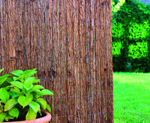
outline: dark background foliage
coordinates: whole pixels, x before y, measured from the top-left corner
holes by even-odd
[[[122,6],[120,6],[119,10],[116,12],[114,12],[115,7],[119,1],[120,0],[113,0],[111,1],[115,3],[113,4],[112,5],[112,30],[113,50],[113,61],[114,71],[122,71],[127,72],[125,71],[136,72],[150,72],[150,6],[135,0],[126,0]]]

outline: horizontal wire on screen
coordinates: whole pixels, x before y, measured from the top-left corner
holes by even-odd
[[[0,23],[6,22],[10,22],[21,23],[31,23],[29,22],[36,23],[38,22],[43,23],[51,23],[49,22],[55,23],[59,23],[57,22],[62,23],[72,23],[85,24],[91,24],[91,22],[84,22],[86,21],[81,22],[77,21],[79,22],[71,21],[59,21],[61,20],[57,21],[35,21],[37,20],[33,21],[29,20],[30,21],[26,21],[12,20],[0,20]],[[111,23],[107,24],[109,23],[100,23],[98,22],[93,24],[97,25],[96,24],[100,26],[100,24],[103,25],[111,25]]]
[[[108,113],[106,114],[111,113],[113,113],[115,111],[104,111],[106,112],[101,112],[89,114],[77,115],[72,115],[60,116],[56,116],[52,118],[66,117],[71,117],[78,116],[76,117],[80,116],[80,117],[84,116],[97,115],[104,113]],[[136,115],[138,117],[142,117],[137,115]],[[148,121],[150,121],[149,119]]]
[[[53,117],[53,118],[64,117],[72,117],[77,116],[78,118],[78,116],[82,117],[83,116],[96,115],[104,113],[108,113],[106,114],[114,112],[112,111],[104,111],[106,112],[101,112],[89,114],[77,115],[72,115],[60,116]]]
[[[90,60],[102,60],[100,59],[108,60],[112,60],[112,58],[93,58],[89,57],[87,58],[83,58],[69,59],[6,59],[0,60],[0,62],[7,61],[71,61],[72,60],[77,61]]]
[[[95,77],[91,76],[89,77],[73,77],[59,78],[42,78],[39,80],[44,80],[42,81],[49,80],[59,80],[62,79],[60,80],[66,79],[64,80],[72,79],[76,79],[74,80],[79,79],[88,79],[101,78],[109,78],[114,76],[97,76]]]
[[[80,98],[87,98],[96,96],[100,95],[98,96],[103,95],[113,95],[113,93],[108,93],[110,94],[100,94],[94,95],[82,96],[67,96],[67,93],[65,96],[61,97],[54,97],[54,99],[61,99],[59,98],[63,99],[70,98],[76,98],[74,97],[78,98],[82,97]],[[52,99],[52,97],[47,97],[47,99]]]
[[[54,42],[95,42],[108,43],[112,43],[112,41],[77,41],[65,40],[67,41],[61,40],[15,40],[17,41],[9,40],[1,40],[1,42],[49,42],[47,41]]]
[[[46,3],[59,4],[57,3],[62,4],[71,4],[78,5],[87,6],[91,6],[98,7],[96,6],[103,7],[109,7],[110,9],[111,5],[105,5],[105,3],[103,2],[99,3],[102,5],[97,5],[93,4],[95,5],[91,4],[84,4],[81,2],[77,3],[76,1],[76,3],[70,2],[55,2],[51,1],[53,2],[44,0],[39,1],[41,0],[35,1],[29,1],[31,2],[23,1],[17,1],[5,0],[0,1],[3,2],[9,2],[22,3],[38,3],[40,6],[40,3],[43,3],[41,4]]]

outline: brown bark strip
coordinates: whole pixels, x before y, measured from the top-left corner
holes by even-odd
[[[74,59],[77,59],[74,62],[75,76],[74,74],[75,78],[79,78],[79,70],[80,72],[79,65],[79,55],[80,57],[79,52],[79,38],[80,40],[79,35],[79,0],[78,1],[74,0],[73,1],[73,5],[74,7],[72,8],[76,8],[74,10]],[[81,90],[80,81],[79,79],[75,79],[74,82],[75,80],[75,123],[79,123],[81,121],[80,117],[81,119],[80,115],[81,115],[80,111],[81,107],[80,102],[80,95],[81,97],[80,90]]]
[[[107,83],[107,95],[108,93],[107,98],[107,112],[108,118],[107,122],[109,123],[113,123],[113,93],[112,95],[113,91],[113,79],[112,77],[113,73],[112,54],[112,44],[111,27],[110,23],[111,25],[111,1],[109,0],[107,0],[105,5],[108,6],[104,9],[106,9],[106,22],[105,24],[106,28],[105,32],[107,36],[106,37],[106,41],[108,41],[107,45],[106,43],[107,49],[107,55],[108,61],[107,59],[108,64],[107,69],[108,73],[107,76],[108,74]]]
[[[4,22],[1,22],[0,26],[1,28],[0,34],[1,38],[0,36],[1,40],[0,38],[1,52],[0,54],[2,55],[0,57],[1,61],[0,63],[1,67],[1,68],[5,68],[3,58],[4,60],[5,55],[4,54],[4,47],[5,49],[4,44]],[[4,20],[5,8],[4,9],[5,5],[4,2],[0,1],[0,11],[1,9],[0,18],[2,20]],[[3,71],[3,73],[4,73],[4,72]]]
[[[95,46],[96,48],[95,43],[95,12],[96,0],[91,0],[91,11],[90,9],[91,15],[91,21],[90,19],[91,23],[91,35],[90,50],[90,54],[91,70],[91,76],[94,78],[91,78],[91,83],[92,85],[91,90],[91,94],[93,95],[92,97],[92,101],[91,99],[92,103],[92,108],[91,106],[92,110],[92,123],[94,123],[97,119],[97,114],[94,113],[97,113],[97,88],[96,73],[96,69],[95,62],[96,64],[95,53],[96,51]]]
[[[8,2],[7,7],[7,24],[9,25],[8,27],[8,31],[7,29],[8,33],[7,37],[6,41],[7,39],[7,44],[9,55],[9,71],[11,71],[15,70],[16,64],[16,38],[15,40],[16,36],[16,26],[15,21],[10,21],[12,20],[16,20],[15,13],[15,2],[14,0],[10,2]]]
[[[23,46],[24,51],[23,55],[24,53],[24,70],[29,69],[30,69],[30,57],[31,59],[30,54],[31,56],[30,52],[31,54],[30,47],[30,41],[31,43],[30,36],[30,32],[31,34],[30,29],[30,13],[31,15],[30,10],[31,12],[30,7],[31,9],[30,4],[26,3],[25,4],[25,0],[23,2],[23,7],[24,7],[23,11],[24,13],[23,18],[22,22],[23,20],[23,44],[24,48]]]
[[[38,68],[38,60],[37,62],[38,58],[37,49],[38,45],[37,47],[38,37],[38,31],[37,33],[38,27],[38,22],[36,21],[40,21],[38,19],[38,13],[37,8],[38,10],[38,6],[37,2],[31,2],[31,20],[30,18],[31,22],[31,47],[30,45],[31,49],[31,58],[29,59],[31,59],[30,63],[31,65],[31,69],[36,68]]]
[[[82,78],[80,79],[81,91],[80,89],[81,96],[87,96],[85,95],[87,94],[86,90],[87,92],[86,88],[87,86],[86,79],[82,79],[84,78],[86,78],[86,59],[85,61],[86,55],[86,29],[85,31],[86,27],[85,29],[86,23],[86,16],[85,9],[86,11],[85,2],[86,4],[85,0],[80,0],[79,3],[80,3],[79,10],[79,19],[80,27],[79,31],[80,30],[79,34],[80,34],[79,42],[80,42],[79,48],[80,50],[79,49],[80,53],[79,59],[80,69],[79,74],[80,76],[78,77]],[[81,106],[80,111],[81,115],[84,115],[81,118],[80,123],[84,123],[87,122],[87,101],[86,99],[88,98],[83,98],[81,97],[80,104]],[[80,60],[81,57],[82,60]]]
[[[45,70],[46,76],[44,77],[48,78],[52,78],[52,70],[51,72],[52,68],[51,70],[52,66],[52,48],[53,50],[52,45],[52,3],[48,0],[46,0],[45,7]],[[50,79],[46,79],[46,88],[52,91],[53,91],[53,84],[54,84],[52,80]],[[53,112],[53,109],[54,111],[52,104],[52,98],[47,97],[47,101],[50,106]],[[52,112],[51,113],[52,115]]]
[[[45,6],[45,2],[42,1],[44,0],[39,0],[37,4],[38,18],[38,40],[37,38],[38,45],[37,49],[38,55],[38,66],[37,64],[38,68],[38,78],[45,78],[46,73],[45,72],[44,65],[45,67],[45,51],[44,53],[45,47],[45,23],[44,18]],[[45,85],[46,81],[44,79],[41,83],[41,85],[45,87]]]
[[[9,50],[7,38],[8,36],[8,31],[7,33],[8,29],[8,24],[9,24],[7,20],[8,15],[6,14],[7,10],[7,3],[9,2],[3,2],[3,7],[2,20],[6,20],[3,22],[2,23],[2,27],[3,31],[2,29],[3,33],[1,34],[3,34],[2,38],[3,36],[3,47],[2,54],[2,58],[3,62],[2,60],[2,65],[5,70],[3,73],[4,73],[4,74],[9,72]]]
[[[74,42],[73,44],[74,38],[74,34],[73,36],[74,31],[74,27],[73,23],[69,23],[72,22],[73,22],[74,18],[73,19],[74,10],[72,2],[70,3],[70,1],[71,0],[67,0],[70,4],[66,4],[67,6],[67,60],[68,58],[67,63],[67,83],[68,97],[75,96],[74,92],[75,90],[74,91],[75,87],[74,89],[75,81],[71,78],[74,78],[74,60],[70,60],[73,59],[74,59],[74,52],[73,54],[74,48]],[[68,107],[68,115],[72,115],[70,116],[68,116],[68,121],[69,123],[74,122],[74,117],[75,119],[74,114],[75,105],[75,101],[74,99],[76,98],[68,98],[67,101],[68,105],[67,109]]]
[[[16,41],[15,39],[17,47],[16,48],[16,69],[20,69],[22,70],[24,69],[23,62],[24,62],[23,59],[23,22],[22,24],[23,16],[23,10],[22,12],[23,8],[23,2],[22,4],[23,0],[20,0],[20,2],[16,3],[16,7],[15,5],[16,10],[15,11],[16,21],[20,21],[20,23],[16,23]]]
[[[90,9],[91,11],[90,4],[90,0],[86,0],[86,45],[85,43],[86,47],[86,68],[87,76],[86,74],[87,80],[86,78],[87,84],[86,82],[87,86],[87,101],[88,109],[87,107],[88,111],[88,114],[92,114],[91,102],[91,98],[93,98],[89,95],[91,95],[91,85],[92,87],[91,82],[91,77],[90,79],[91,75],[91,71],[90,58],[90,47],[91,37],[90,28],[91,30],[90,21]],[[93,115],[88,115],[88,121],[86,122],[90,123],[92,122],[91,117]]]
[[[54,93],[55,97],[60,97],[60,65],[59,56],[60,48],[59,33],[59,4],[58,0],[53,0],[53,9],[52,13],[53,19],[53,34],[52,32],[53,36],[53,56],[54,54],[53,59],[54,59],[53,62],[52,72],[54,80]],[[55,120],[55,122],[59,122],[60,120],[60,99],[58,98],[56,98],[54,104],[54,110],[55,116],[54,114]],[[58,78],[57,80],[54,78]]]
[[[105,24],[106,20],[105,19],[106,15],[105,6],[105,0],[100,0],[100,7],[101,5],[100,10],[100,33],[101,31],[100,38],[100,49],[101,53],[100,51],[101,57],[100,64],[101,68],[100,66],[101,71],[100,76],[101,74],[101,95],[102,93],[101,98],[101,106],[100,104],[101,112],[101,121],[102,123],[106,123],[107,121],[107,83],[108,67],[107,69],[108,64],[106,59],[107,57],[107,49],[106,38],[106,34],[105,32],[107,31],[104,24]]]
[[[96,106],[97,104],[97,121],[95,121],[101,123],[101,107],[100,109],[101,103],[101,95],[102,97],[101,87],[100,72],[101,64],[100,66],[101,57],[100,44],[101,46],[100,41],[100,34],[101,36],[100,27],[100,10],[99,12],[100,7],[99,9],[100,4],[100,0],[97,0],[95,6],[96,4],[95,9],[95,33],[96,39],[95,37],[96,41],[96,57],[95,55],[96,63],[96,73],[97,89],[97,101]]]
[[[67,22],[66,24],[67,19],[66,12],[67,10],[65,2],[67,0],[60,0],[59,6],[60,10],[60,14],[59,12],[60,18],[59,17],[60,27],[60,50],[61,48],[60,52],[61,52],[59,59],[60,57],[60,77],[62,78],[66,78],[67,76],[67,69],[66,71],[67,67],[67,48],[66,44],[67,34]],[[67,79],[62,79],[61,82],[61,90],[60,95],[61,93],[60,103],[61,107],[60,108],[61,112],[60,113],[61,116],[66,116],[66,117],[60,117],[61,119],[60,118],[60,123],[66,123],[67,121],[67,116],[68,111],[67,106]]]

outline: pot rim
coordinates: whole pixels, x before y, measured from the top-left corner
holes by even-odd
[[[0,122],[1,123],[41,123],[39,122],[44,123],[45,123],[50,121],[52,117],[50,113],[48,112],[46,112],[42,111],[47,114],[46,115],[46,116],[32,120],[21,121],[17,121],[5,122]]]

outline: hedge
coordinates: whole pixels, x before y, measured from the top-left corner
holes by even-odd
[[[146,72],[150,72],[150,44],[150,6],[135,0],[126,0],[126,3],[124,0],[120,0],[117,4],[112,1],[112,34],[113,48],[112,46],[113,52],[113,61],[114,71],[129,71]]]

